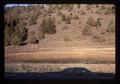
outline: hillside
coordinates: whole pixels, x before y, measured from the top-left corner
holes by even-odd
[[[97,78],[102,79],[106,78],[110,79],[115,77],[115,6],[107,4],[49,4],[45,5],[31,6],[26,7],[22,6],[10,7],[5,8],[5,41],[4,39],[5,45],[5,72],[6,72],[5,76],[9,79],[21,78],[25,79],[29,78],[38,79],[52,79],[56,78],[61,79],[61,77],[67,79],[93,79]]]
[[[15,30],[20,29],[18,30],[22,31],[22,35],[24,35],[24,38],[20,39],[24,41],[21,42],[21,44],[27,44],[24,46],[28,45],[35,44],[40,47],[49,46],[54,47],[59,46],[73,46],[71,47],[80,46],[97,46],[102,45],[106,46],[109,45],[114,46],[115,42],[115,14],[114,12],[115,10],[113,5],[75,5],[71,4],[73,5],[49,5],[51,6],[41,8],[36,6],[30,7],[16,7],[8,9],[8,12],[6,7],[5,20],[5,21],[8,21],[8,23],[6,22],[7,24],[5,25],[12,28]],[[43,19],[45,19],[51,17],[53,23],[55,27],[56,28],[53,30],[57,31],[53,34],[50,34],[47,32],[42,33],[41,30],[41,26]],[[65,20],[68,16],[70,18],[70,22],[68,25],[67,21],[62,20],[65,18]],[[16,21],[15,25],[12,23],[9,23],[9,21],[12,22],[12,18],[14,23]],[[47,31],[52,31],[52,28],[51,28]],[[42,38],[41,35],[41,34],[44,34]],[[12,44],[12,42],[9,42],[9,44]],[[35,42],[30,42],[31,40]],[[62,17],[65,16],[64,18]],[[12,27],[10,26],[13,25]],[[11,39],[12,40],[14,37]]]

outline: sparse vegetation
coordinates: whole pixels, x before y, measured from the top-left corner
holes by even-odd
[[[67,35],[64,39],[65,43],[66,42],[70,41],[70,37],[69,39]]]
[[[40,40],[44,38],[45,38],[44,33],[42,27],[39,27],[38,34],[38,39]],[[43,24],[45,23],[41,23]],[[40,24],[40,26],[41,26],[41,25]],[[43,26],[44,26],[45,25],[43,25]]]
[[[30,17],[29,21],[29,25],[33,25],[36,24],[37,16],[38,18],[39,13],[37,14],[35,14]]]
[[[108,32],[115,32],[115,22],[116,21],[112,20],[111,21],[108,25],[107,33]]]
[[[96,12],[96,14],[102,14],[101,10],[98,9]]]
[[[78,17],[80,16],[76,15],[75,14],[74,19],[78,20],[80,18]]]
[[[78,4],[78,10],[80,8],[80,4]]]
[[[54,8],[50,7],[49,8],[47,12],[49,14],[53,13],[53,10],[52,9]]]
[[[86,4],[86,6],[82,6],[81,4],[47,4],[49,5],[45,7],[42,5],[43,6],[38,6],[20,7],[6,8],[5,11],[5,32],[4,30],[5,40],[4,38],[5,45],[14,44],[19,45],[23,43],[28,43],[29,41],[29,39],[27,38],[31,37],[31,43],[37,43],[37,40],[42,41],[41,39],[46,38],[46,40],[50,36],[45,34],[52,34],[56,33],[56,28],[58,33],[54,35],[58,35],[54,37],[56,38],[58,36],[59,38],[58,32],[59,34],[59,31],[64,31],[74,34],[74,35],[70,37],[75,38],[76,34],[75,32],[76,31],[80,31],[80,34],[87,35],[88,35],[87,38],[90,34],[92,36],[96,32],[101,35],[107,35],[106,31],[109,33],[111,32],[115,32],[115,23],[111,21],[108,25],[108,29],[105,30],[103,29],[105,24],[102,24],[106,19],[109,15],[109,14],[115,14],[115,6],[113,5],[110,6],[98,4],[95,5],[91,4]],[[110,16],[111,17],[107,19],[109,21],[112,19],[113,15],[111,15]],[[34,34],[28,33],[28,32],[32,31],[33,29]],[[104,16],[102,16],[96,15],[96,14],[104,14]],[[77,29],[75,29],[74,33],[70,32],[75,28]],[[102,22],[102,19],[100,18],[104,18],[104,20]],[[64,38],[64,33],[62,37]],[[15,33],[18,32],[18,35]],[[94,9],[95,7],[95,11]],[[107,16],[106,18],[106,14]],[[83,28],[83,32],[82,30]],[[103,33],[101,32],[105,32]],[[88,14],[89,13],[91,14]],[[69,24],[71,25],[68,25]]]
[[[115,14],[115,6],[112,6],[111,11],[112,14]]]
[[[69,24],[71,23],[71,20],[69,16],[66,18],[66,23]]]
[[[107,8],[104,14],[107,15],[111,14],[115,14],[115,10],[114,6],[110,8]]]
[[[86,25],[83,30],[82,34],[85,35],[92,35],[92,31],[90,25]]]
[[[106,9],[106,10],[104,14],[107,15],[111,14],[111,9],[110,8]]]
[[[97,4],[96,7],[97,8],[100,6]]]
[[[68,29],[68,26],[66,24],[63,28],[64,30]]]
[[[57,15],[62,15],[62,13],[60,9],[57,13]]]
[[[22,40],[21,33],[17,31],[16,33],[16,31],[12,33],[11,37],[12,39],[11,40],[11,44],[16,45],[21,45],[22,44]]]
[[[80,14],[82,15],[85,15],[86,14],[82,9]]]
[[[114,73],[115,69],[114,67],[115,63],[115,10],[114,5],[110,4],[30,4],[29,7],[25,6],[25,7],[21,6],[17,7],[5,7],[5,19],[4,21],[5,27],[4,36],[5,34],[4,44],[7,45],[11,45],[9,46],[5,46],[5,72],[24,72],[28,73],[37,72],[41,73],[40,77],[42,77],[43,72],[46,74],[45,77],[46,78],[48,74],[50,78],[55,70],[56,71],[64,74],[62,75],[61,76],[58,72],[58,76],[55,72],[55,77],[60,76],[60,78],[64,76],[64,75],[68,77],[68,79],[72,77],[68,76],[70,75],[75,78],[77,77],[77,79],[83,77],[88,79],[89,77],[92,78],[95,74],[95,78],[99,75],[101,80],[102,76],[103,75],[98,74],[97,76],[96,72],[100,72],[104,75],[106,75],[102,72],[110,73],[112,76],[111,72]],[[85,67],[83,68],[79,70],[79,66],[80,67]],[[47,72],[49,71],[52,73],[45,73],[46,71]],[[81,72],[85,72],[86,77],[85,75]],[[34,74],[29,75],[33,77]],[[34,75],[38,78],[37,74]],[[93,75],[91,73],[92,72],[94,72]],[[90,71],[88,70],[87,72],[88,67]],[[67,75],[65,72],[67,72],[68,71]],[[71,73],[71,72],[75,72],[76,73]],[[102,8],[100,7],[105,6]],[[90,72],[90,75],[88,73]]]
[[[103,4],[100,9],[103,10],[107,9],[106,8]]]
[[[90,16],[86,22],[86,24],[90,25],[91,26],[97,26],[96,22],[92,16],[91,17]]]
[[[7,24],[5,27],[4,33],[5,37],[4,41],[5,39],[4,43],[5,41],[5,45],[9,45],[11,41],[11,36],[14,31],[13,32],[12,28],[10,28]]]
[[[55,25],[54,24],[51,18],[49,17],[47,18],[46,18],[42,21],[41,26],[43,33],[52,34],[56,33]]]
[[[34,43],[32,44],[38,43],[38,41],[35,37],[31,36],[29,40],[29,43]]]
[[[96,25],[100,27],[102,26],[101,22],[101,18],[97,18],[97,20]]]
[[[94,35],[94,40],[98,41],[99,42],[105,42],[105,38],[103,38],[103,37],[98,35]]]
[[[64,14],[60,17],[62,17],[62,21],[66,21],[66,18]]]
[[[91,10],[91,9],[90,5],[86,5],[87,10]]]

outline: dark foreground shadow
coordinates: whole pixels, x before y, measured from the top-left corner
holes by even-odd
[[[115,79],[115,74],[109,73],[98,73],[92,72],[84,68],[80,68],[74,67],[76,68],[68,68],[60,72],[52,72],[38,73],[14,73],[6,72],[5,75],[5,79],[9,80],[22,79],[32,80],[30,79],[35,80],[40,80],[43,79],[41,80],[46,79],[71,79],[69,80],[73,79],[72,80],[76,79],[74,80],[79,79]]]

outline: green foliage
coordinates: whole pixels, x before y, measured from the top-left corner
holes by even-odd
[[[5,15],[5,25],[9,25],[10,28],[14,29],[14,28],[19,22],[20,17],[18,15],[14,15],[14,16],[11,14],[7,15]]]
[[[115,13],[115,9],[114,6],[110,8],[108,8],[106,9],[105,14],[105,15],[114,14]]]
[[[106,10],[104,14],[107,15],[111,14],[111,9],[110,8],[106,9]]]
[[[87,24],[83,30],[82,34],[85,35],[92,35],[91,27],[88,25]]]
[[[10,28],[7,24],[5,27],[4,33],[5,37],[4,41],[5,39],[5,45],[9,45],[11,40],[11,35],[13,32],[12,28]]]
[[[29,25],[33,25],[36,24],[37,16],[38,18],[39,13],[35,13],[37,14],[32,15],[29,20]]]
[[[21,21],[20,20],[19,24],[17,24],[15,28],[16,32],[20,32],[21,33],[22,41],[23,43],[27,38],[27,36],[28,32],[26,28],[25,29],[26,23],[27,22]]]
[[[22,44],[22,40],[21,37],[22,39],[21,34],[20,32],[16,32],[16,31],[12,33],[11,37],[12,39],[11,40],[11,44],[16,45],[21,45]]]
[[[107,33],[108,32],[115,32],[115,21],[111,20],[111,21],[108,25]]]
[[[41,26],[43,33],[53,34],[56,33],[55,25],[54,24],[51,18],[49,17],[44,19],[43,18],[43,22],[42,20]]]

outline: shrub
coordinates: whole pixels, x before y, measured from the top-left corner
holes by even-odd
[[[87,10],[88,10],[92,9],[90,7],[90,5],[86,5]]]
[[[15,31],[11,30],[13,29],[11,28],[7,25],[6,24],[4,32],[5,38],[4,40],[5,44],[5,45],[9,45],[11,40],[11,34]]]
[[[82,9],[81,11],[81,15],[85,15],[86,14]]]
[[[101,10],[97,10],[96,13],[97,14],[102,14]]]
[[[39,13],[37,14],[35,14],[30,17],[29,21],[29,25],[33,25],[36,24],[37,16],[38,18]]]
[[[62,16],[62,21],[66,21],[66,18],[64,14]]]
[[[14,28],[19,22],[19,17],[15,15],[16,16],[10,15],[9,15],[5,17],[5,24],[7,24],[10,28],[14,29]]]
[[[110,8],[106,9],[106,10],[104,14],[107,15],[111,14],[111,9]]]
[[[31,36],[29,40],[29,43],[34,43],[32,44],[38,43],[38,41],[35,37]]]
[[[56,20],[53,16],[51,19],[54,24],[56,21]]]
[[[97,20],[96,25],[100,27],[101,27],[101,20],[100,22],[101,18],[97,18]]]
[[[11,40],[11,44],[16,45],[21,45],[22,44],[22,40],[21,37],[22,39],[21,34],[20,32],[16,32],[16,31],[12,33],[11,37],[12,39]]]
[[[99,42],[104,42],[105,41],[105,37],[104,39],[103,37],[98,35],[95,35],[93,36],[94,40],[95,40]]]
[[[66,24],[62,29],[66,30],[67,28],[68,30],[68,26]]]
[[[64,39],[64,41],[68,42],[69,41],[71,40],[66,36]]]
[[[105,15],[114,14],[115,13],[115,9],[114,6],[110,8],[109,8],[105,11]]]
[[[96,7],[97,8],[100,6],[97,4]]]
[[[43,19],[43,20],[41,24],[41,26],[43,33],[52,34],[56,33],[55,25],[54,24],[51,18],[49,17],[50,18]]]
[[[22,41],[25,41],[27,38],[28,31],[27,30],[25,27],[26,26],[26,22],[22,21],[20,21],[19,24],[17,24],[15,28],[16,32],[20,32],[21,34]]]
[[[85,22],[89,25],[92,26],[97,26],[96,23],[96,21],[92,18],[94,17],[92,17],[88,18],[89,19]]]
[[[105,10],[106,8],[103,4],[100,9],[101,10]]]
[[[66,18],[66,23],[69,24],[71,23],[71,20],[69,16]]]
[[[74,19],[78,20],[79,18],[77,14],[76,16],[75,14]]]
[[[62,15],[62,12],[59,10],[57,13],[57,15]]]
[[[78,4],[78,10],[80,8],[80,4]]]
[[[91,29],[89,25],[86,25],[84,29],[83,30],[82,34],[85,35],[92,35],[92,33]]]
[[[108,25],[107,33],[108,32],[115,32],[115,21],[111,20],[111,21]]]
[[[41,27],[40,26],[38,33],[38,39],[42,39],[45,38],[44,33]]]
[[[50,7],[47,12],[49,14],[53,13],[52,7]]]
[[[111,11],[111,13],[115,14],[115,6],[112,6]]]
[[[59,10],[63,9],[63,5],[57,5],[57,9]]]
[[[101,32],[101,34],[105,34],[105,32]]]
[[[68,12],[71,12],[73,9],[73,5],[71,5],[73,4],[69,5],[68,10]]]

